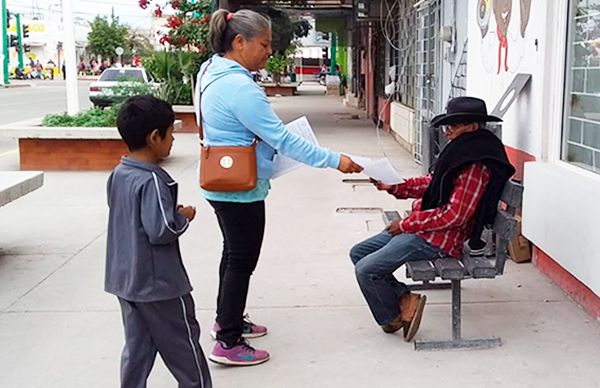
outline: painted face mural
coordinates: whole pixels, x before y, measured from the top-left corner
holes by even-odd
[[[482,63],[486,72],[498,74],[505,73],[516,73],[523,59],[531,49],[534,37],[527,37],[526,34],[534,1],[530,0],[475,0],[476,9],[475,15],[477,24],[481,34],[481,53]],[[511,23],[511,20],[516,18],[520,20]],[[495,30],[496,34],[488,33]],[[509,56],[509,42],[511,47]]]
[[[493,0],[493,9],[497,26],[497,33],[499,41],[498,56],[498,66],[497,73],[500,74],[502,59],[502,49],[504,49],[504,70],[508,72],[508,41],[507,37],[508,27],[510,23],[512,10],[512,0]]]
[[[521,36],[525,38],[525,31],[526,31],[529,20],[531,5],[531,0],[520,0],[520,8],[521,22],[520,26]]]
[[[486,35],[488,31],[490,18],[491,14],[491,0],[479,0],[477,4],[477,20],[481,33],[482,39]]]

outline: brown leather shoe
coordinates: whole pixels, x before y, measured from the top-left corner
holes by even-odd
[[[386,324],[381,326],[382,330],[386,333],[391,334],[396,332],[401,329],[407,330],[408,329],[404,328],[405,324],[402,319],[402,315],[398,315],[395,319],[390,322]]]
[[[427,296],[413,293],[409,293],[402,296],[400,300],[401,318],[404,330],[405,341],[410,342],[414,337],[418,331],[426,301],[426,297]]]

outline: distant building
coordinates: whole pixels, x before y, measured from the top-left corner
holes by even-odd
[[[61,67],[64,60],[64,52],[62,49],[62,43],[64,39],[63,24],[58,20],[35,20],[27,18],[21,18],[21,24],[29,26],[29,36],[23,39],[23,44],[29,46],[31,51],[24,53],[24,65],[27,66],[31,59],[35,62],[39,60],[44,65],[51,60],[56,64],[57,68]],[[87,36],[91,29],[88,22],[82,19],[77,19],[74,24],[76,48],[77,55],[76,62],[81,56],[85,56],[85,49],[87,45]],[[9,51],[10,63],[10,69],[18,67],[18,53],[16,48],[11,47]],[[9,35],[17,35],[16,23],[13,19],[8,30]]]

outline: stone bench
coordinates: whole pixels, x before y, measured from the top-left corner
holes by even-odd
[[[87,170],[94,171],[109,170],[115,167],[119,162],[121,157],[130,153],[121,139],[117,129],[113,127],[47,127],[41,126],[41,119],[33,119],[0,126],[0,138],[19,139],[20,170],[39,170],[78,171]],[[175,125],[176,130],[181,127],[181,120],[176,120]]]
[[[297,92],[297,84],[278,84],[280,85],[275,84],[261,83],[260,86],[264,89],[267,96],[271,97],[279,95],[282,96],[294,96]]]
[[[43,185],[43,173],[39,171],[0,171],[0,206],[3,206],[39,188]]]
[[[415,350],[437,350],[463,348],[488,348],[501,345],[501,339],[497,337],[478,339],[463,339],[461,335],[461,281],[468,279],[491,279],[503,274],[506,260],[508,256],[508,245],[515,233],[515,210],[521,207],[523,190],[523,186],[510,180],[505,186],[502,194],[498,212],[491,228],[486,230],[484,236],[488,236],[485,256],[475,257],[470,256],[466,247],[460,260],[450,257],[431,260],[425,260],[406,263],[406,276],[412,280],[427,283],[431,282],[438,278],[451,281],[452,297],[452,339],[437,341],[415,341]],[[383,215],[386,225],[401,216],[395,211],[385,211]]]

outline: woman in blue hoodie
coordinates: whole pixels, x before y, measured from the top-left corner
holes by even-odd
[[[254,189],[246,192],[210,192],[203,189],[203,194],[214,209],[223,235],[224,245],[219,274],[220,278],[217,302],[217,316],[212,335],[218,339],[209,359],[218,363],[230,365],[257,365],[270,359],[268,352],[252,348],[244,339],[263,336],[267,333],[266,327],[254,324],[244,316],[250,277],[256,266],[263,239],[265,224],[265,210],[264,201],[270,188],[269,181],[273,173],[274,157],[277,152],[314,167],[335,168],[345,173],[361,172],[362,168],[353,162],[348,156],[319,147],[286,130],[280,118],[274,113],[264,92],[253,80],[251,72],[263,69],[271,53],[271,26],[268,18],[249,10],[242,10],[232,13],[226,10],[219,10],[212,14],[209,37],[215,55],[201,66],[198,76],[195,101],[201,101],[204,144],[212,146],[249,146],[256,137],[261,138],[256,150],[258,174],[258,183]],[[195,112],[200,118],[198,105]]]

